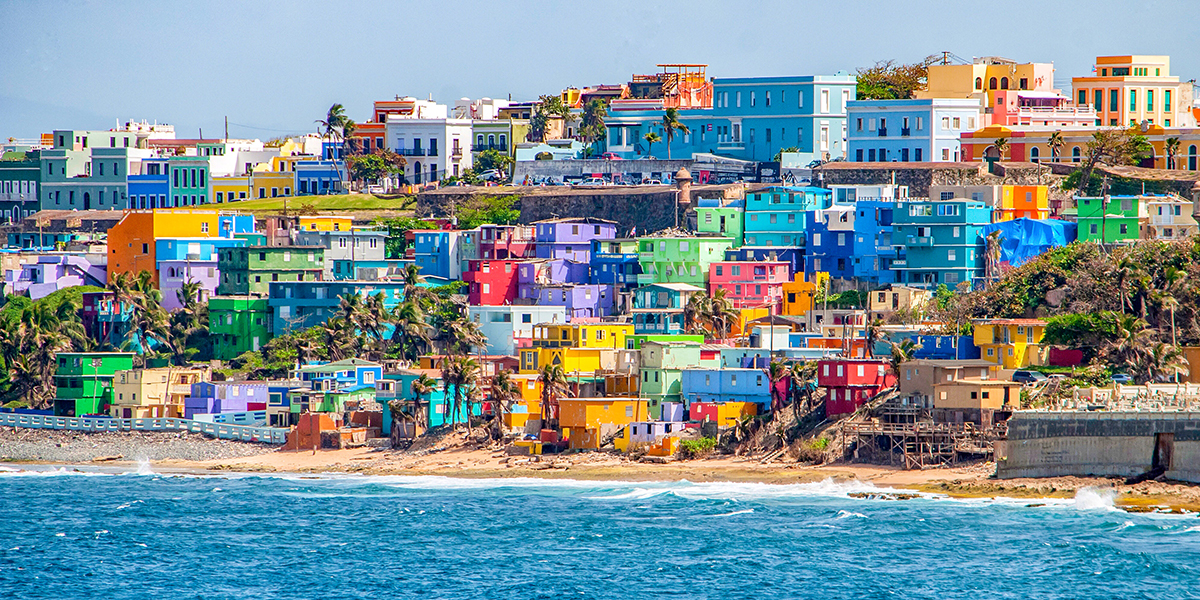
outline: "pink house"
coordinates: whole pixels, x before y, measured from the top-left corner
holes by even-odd
[[[1097,117],[1095,108],[1089,105],[1078,106],[1071,103],[1070,99],[1055,92],[1016,90],[1011,89],[995,91],[995,105],[992,109],[991,124],[1003,126],[1028,125],[1058,126],[1062,127],[1075,126],[1093,126]]]
[[[735,308],[752,308],[773,305],[778,309],[783,297],[782,285],[789,282],[789,263],[780,261],[743,262],[739,261],[722,261],[709,264],[709,294],[714,295],[718,289],[724,289],[727,297]]]

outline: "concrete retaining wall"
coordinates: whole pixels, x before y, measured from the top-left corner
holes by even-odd
[[[998,461],[997,476],[1001,478],[1066,476],[1109,476],[1132,477],[1149,471],[1153,465],[1157,434],[1173,434],[1170,467],[1165,476],[1182,481],[1200,482],[1200,413],[1098,412],[1061,412],[1057,413],[1017,413],[1010,419],[1008,440],[1005,446],[1006,457]]]
[[[515,163],[512,181],[519,184],[524,181],[527,176],[535,180],[550,177],[560,180],[565,177],[576,178],[586,177],[596,174],[608,175],[615,174],[638,174],[637,178],[625,177],[635,183],[640,181],[642,177],[649,177],[653,174],[665,174],[672,178],[682,167],[691,171],[693,160],[613,160],[591,159],[589,160],[550,160],[519,161]]]

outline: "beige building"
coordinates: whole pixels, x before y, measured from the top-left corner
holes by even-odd
[[[1009,381],[990,379],[965,378],[933,385],[933,397],[932,414],[936,422],[960,424],[969,422],[984,427],[989,427],[995,423],[1007,419],[1008,414],[1020,406],[1020,395],[1022,384]]]
[[[1147,215],[1142,224],[1141,239],[1180,240],[1197,234],[1199,228],[1196,219],[1192,216],[1193,203],[1178,196],[1172,195],[1163,196],[1143,196]]]
[[[1021,63],[1001,57],[982,57],[973,59],[972,64],[960,65],[932,65],[928,67],[927,85],[925,90],[916,92],[915,97],[919,99],[946,98],[973,98],[983,101],[983,106],[989,107],[984,123],[989,125],[990,107],[996,106],[996,92],[1002,90],[1019,90],[1055,93],[1060,92],[1053,87],[1054,75],[1054,63]]]
[[[1071,78],[1074,97],[1078,105],[1092,104],[1097,112],[1097,125],[1120,126],[1138,125],[1144,121],[1165,127],[1196,127],[1196,121],[1192,112],[1193,84],[1170,74],[1169,56],[1137,55],[1097,57],[1092,75]]]
[[[168,368],[134,369],[115,373],[113,383],[113,403],[110,408],[110,415],[115,418],[156,418],[160,417],[183,418],[185,398],[191,394],[191,384],[211,380],[211,370],[206,368],[172,367]]]
[[[912,398],[915,404],[931,408],[934,395],[934,386],[959,380],[970,378],[981,380],[988,380],[995,377],[999,367],[995,364],[981,359],[949,360],[916,359],[903,363],[900,368],[899,389],[901,396]]]
[[[932,297],[932,292],[928,290],[899,285],[891,285],[889,289],[869,292],[870,311],[876,313],[886,313],[904,310],[920,310]]]

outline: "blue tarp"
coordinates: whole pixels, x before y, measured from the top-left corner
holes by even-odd
[[[1064,246],[1076,240],[1077,234],[1077,223],[1052,219],[1042,220],[1023,218],[1013,220],[991,224],[983,227],[980,234],[986,239],[993,232],[999,232],[1001,251],[1000,264],[1014,267],[1018,267],[1038,255],[1055,247]]]

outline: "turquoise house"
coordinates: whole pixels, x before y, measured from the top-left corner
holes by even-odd
[[[400,400],[403,409],[407,415],[413,410],[415,400],[422,427],[427,429],[450,424],[467,422],[466,407],[461,414],[455,414],[453,405],[454,390],[451,386],[448,391],[442,380],[440,371],[423,369],[402,369],[397,371],[385,373],[382,380],[376,385],[376,398],[384,407],[382,418],[382,433],[387,436],[391,434],[392,413],[388,406],[390,400]],[[435,381],[434,389],[417,400],[411,389],[412,383],[422,375],[426,375]],[[469,406],[470,416],[480,416],[482,412],[482,404],[474,403]],[[470,396],[470,389],[464,389],[461,396],[464,400]]]
[[[892,261],[896,282],[916,287],[933,288],[943,283],[953,290],[959,283],[970,283],[983,276],[986,262],[982,229],[991,223],[993,208],[980,201],[964,200],[934,201],[897,201],[893,216],[893,243],[901,248],[903,255]]]
[[[744,237],[746,246],[757,247],[799,247],[805,245],[805,230],[808,211],[826,208],[832,204],[832,191],[822,188],[802,186],[773,186],[746,194],[744,222]]]

